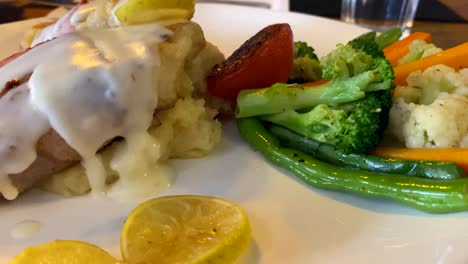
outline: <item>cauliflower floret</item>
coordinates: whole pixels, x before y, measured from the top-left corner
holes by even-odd
[[[390,111],[393,111],[392,126],[395,126],[399,120],[402,121],[399,128],[402,129],[395,134],[399,139],[403,139],[407,147],[412,148],[446,148],[461,147],[463,141],[468,134],[468,121],[465,117],[465,112],[468,107],[468,98],[461,95],[444,93],[430,105],[417,105],[413,103],[407,104],[400,98],[395,103],[395,107]]]
[[[463,148],[468,146],[468,120],[465,113],[468,108],[468,88],[465,81],[467,71],[462,73],[453,71],[453,69],[443,65],[437,65],[427,69],[423,72],[420,71],[412,73],[407,79],[408,85],[407,87],[400,86],[396,88],[394,95],[394,103],[390,113],[389,128],[389,132],[402,142],[409,148],[444,148],[459,147]]]
[[[464,82],[465,86],[468,86],[468,68],[466,68],[461,70],[458,72],[464,76]]]
[[[397,86],[394,91],[394,98],[400,98],[406,102],[407,103],[415,103],[419,102],[420,99],[422,94],[421,89],[415,87],[407,86]]]
[[[412,111],[417,105],[411,102],[406,102],[403,97],[398,97],[400,98],[395,97],[392,107],[389,113],[389,123],[387,131],[390,134],[394,136],[401,142],[405,142],[405,138],[406,138],[403,127],[405,126],[408,121]]]
[[[418,60],[422,58],[436,54],[442,51],[444,51],[443,50],[437,47],[432,43],[427,43],[423,40],[415,40],[410,44],[409,48],[409,52],[402,58],[398,61],[398,64],[402,64]]]
[[[407,79],[408,86],[416,88],[422,92],[417,103],[427,105],[433,103],[440,93],[445,92],[451,94],[455,94],[468,95],[468,88],[465,84],[463,75],[449,67],[444,65],[436,65],[426,69],[425,72],[417,71],[410,74]]]

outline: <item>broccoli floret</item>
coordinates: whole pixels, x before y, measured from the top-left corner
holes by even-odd
[[[303,57],[294,59],[293,68],[291,75],[288,80],[288,83],[303,83],[310,82],[321,79],[322,74],[322,70],[319,61],[311,58],[307,56],[308,57]]]
[[[327,83],[313,87],[304,87],[300,85],[276,84],[271,87],[262,89],[246,90],[241,91],[237,99],[238,106],[237,117],[243,117],[270,114],[291,110],[314,107],[320,104],[325,104],[333,107],[343,103],[355,101],[364,98],[367,92],[390,89],[393,85],[392,81],[394,77],[392,67],[385,58],[374,58],[363,51],[354,49],[348,45],[338,45],[338,47],[326,56],[320,60],[323,67],[323,77],[333,79]]]
[[[362,154],[376,147],[382,139],[384,131],[388,127],[389,112],[392,105],[392,97],[389,90],[388,90],[369,93],[361,100],[340,107],[347,110],[347,117],[344,123],[340,124],[340,128],[339,132],[336,136],[336,148],[348,153],[358,153]]]
[[[323,68],[323,78],[330,79],[339,79],[344,80],[368,71],[374,75],[374,80],[366,87],[366,91],[373,91],[389,89],[393,87],[394,72],[389,62],[384,56],[374,55],[374,56],[362,50],[354,48],[350,45],[343,45],[339,44],[336,49],[331,52],[320,60]],[[375,41],[371,41],[370,43],[375,43]],[[370,47],[370,44],[365,47]]]
[[[315,60],[318,60],[318,56],[316,54],[314,49],[305,42],[301,41],[298,41],[294,43],[294,58],[308,57]]]
[[[376,33],[374,32],[370,32],[352,40],[348,42],[348,45],[357,50],[363,51],[374,58],[385,58],[384,54],[382,50],[378,45],[376,41]]]
[[[295,110],[290,110],[277,114],[267,115],[260,117],[264,120],[284,126],[300,134],[321,142],[329,142],[334,145],[337,143],[336,138],[339,133],[340,127],[338,124],[344,123],[347,115],[345,111],[341,109],[333,109],[324,104],[320,104],[308,112],[302,113]]]
[[[288,83],[302,83],[309,82],[321,79],[322,74],[322,70],[317,56],[313,48],[308,46],[306,42],[294,42],[294,55],[293,70],[289,78]]]
[[[401,28],[392,28],[377,36],[376,32],[370,32],[362,35],[348,42],[349,45],[356,49],[361,50],[376,58],[377,57],[384,57],[383,49],[388,46],[399,40],[402,34]]]
[[[349,45],[338,44],[336,49],[331,52],[327,55],[321,58],[320,62],[323,68],[323,78],[328,79],[337,79],[344,80],[357,75],[364,72],[368,70],[373,62],[373,57],[367,54],[368,53],[358,51]]]
[[[313,87],[304,87],[300,85],[276,84],[271,87],[263,89],[242,91],[238,97],[238,108],[237,117],[258,116],[267,121],[281,125],[318,141],[334,145],[337,149],[350,153],[364,153],[378,144],[388,123],[388,114],[392,103],[390,91],[393,87],[394,76],[392,67],[382,54],[380,49],[375,42],[375,36],[368,34],[361,37],[350,44],[340,45],[326,56],[320,59],[320,63],[323,69],[323,78],[332,79],[327,83]]]
[[[277,124],[281,125],[307,137],[317,141],[333,145],[340,150],[349,153],[365,153],[369,150],[377,146],[383,136],[383,132],[387,126],[388,122],[388,115],[392,102],[389,90],[368,93],[365,98],[349,103],[340,105],[336,107],[330,107],[324,104],[319,105],[307,112],[302,113],[295,110],[289,110],[281,113],[263,116],[261,119]]]

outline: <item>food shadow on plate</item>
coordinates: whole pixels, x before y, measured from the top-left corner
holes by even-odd
[[[260,263],[261,256],[259,248],[257,243],[253,238],[250,242],[249,248],[243,254],[235,263],[236,264],[256,264]]]
[[[21,207],[27,205],[35,205],[33,204],[43,205],[47,203],[55,203],[59,202],[63,199],[67,199],[67,198],[57,194],[42,191],[34,188],[32,189],[20,194],[17,199],[11,201],[7,200],[0,196],[0,208],[4,207],[13,206],[17,206]]]
[[[127,215],[123,216],[117,216],[104,222],[101,222],[85,230],[81,233],[79,233],[77,237],[73,237],[73,239],[77,239],[98,245],[105,249],[105,250],[118,259],[121,259],[120,241],[121,231],[124,225]]]
[[[105,236],[118,230],[120,231],[124,225],[127,216],[120,216],[122,217],[117,217],[110,220],[112,221],[106,221],[105,223],[101,223],[97,224],[90,229],[89,229],[81,235],[84,238],[93,238],[103,236]]]

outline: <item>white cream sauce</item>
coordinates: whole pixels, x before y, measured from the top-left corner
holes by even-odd
[[[90,29],[115,27],[120,25],[120,21],[115,17],[114,12],[115,8],[120,5],[120,2],[115,5],[113,1],[103,0],[92,0],[85,4],[80,5],[78,9],[70,18],[70,22],[77,30],[81,30]]]
[[[157,159],[147,159],[151,143],[147,130],[153,120],[153,113],[157,105],[157,92],[156,81],[159,64],[157,45],[170,35],[171,32],[156,25],[147,25],[94,31],[85,31],[69,34],[36,47],[0,69],[0,83],[5,83],[10,80],[33,72],[31,77],[25,85],[10,92],[0,100],[0,109],[7,108],[11,110],[0,112],[0,119],[7,128],[1,131],[4,149],[0,149],[0,183],[6,179],[6,174],[19,173],[28,167],[36,157],[35,146],[37,140],[50,126],[62,136],[68,144],[80,154],[93,192],[100,193],[107,191],[105,183],[106,173],[101,160],[96,156],[96,152],[112,139],[119,136],[126,139],[126,147],[119,155],[119,159],[113,169],[117,171],[122,182],[130,181],[141,172],[140,166],[135,166],[138,159],[152,160],[154,166]],[[19,103],[12,106],[7,99],[19,92],[24,92],[27,96]],[[27,154],[25,159],[22,155],[11,155],[7,150],[12,141],[18,149]],[[8,184],[0,184],[0,192],[6,196],[9,192]],[[20,110],[24,112],[19,118],[11,113]]]
[[[100,12],[104,9],[104,5],[99,3],[103,3],[103,1],[101,0],[96,0],[89,2],[80,6],[77,10],[70,18],[70,23],[75,26],[76,26],[86,21],[86,20],[89,16],[91,14],[98,11]]]
[[[0,191],[6,199],[12,200],[16,198],[18,194],[18,190],[13,186],[7,174],[14,174],[24,171],[37,157],[34,146],[39,138],[46,133],[50,127],[46,117],[34,109],[33,105],[29,102],[30,92],[26,84],[14,89],[5,95],[0,100]],[[0,68],[0,77],[2,73],[2,68]]]
[[[39,232],[42,226],[42,225],[39,221],[31,220],[25,220],[16,224],[13,228],[10,233],[11,237],[18,240],[28,238]]]
[[[119,26],[121,24],[114,14],[114,10],[121,5],[121,0],[116,5],[113,1],[103,0],[93,0],[88,2],[85,4],[79,4],[62,16],[53,24],[42,29],[34,39],[31,46],[35,46],[38,44],[55,38],[75,31],[86,30],[92,30],[109,28]]]
[[[143,136],[131,137],[127,137],[125,142],[116,152],[115,156],[110,165],[113,170],[117,171],[121,174],[130,175],[135,175],[132,177],[123,177],[115,184],[109,195],[121,201],[133,202],[138,201],[149,196],[154,193],[163,191],[169,187],[174,177],[172,169],[166,165],[156,163],[160,157],[160,145],[155,139],[148,134]],[[140,153],[142,156],[137,156],[132,153]]]

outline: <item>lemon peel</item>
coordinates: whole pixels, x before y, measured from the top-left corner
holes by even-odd
[[[193,16],[195,8],[195,0],[177,0],[173,1],[161,0],[129,0],[115,9],[114,14],[121,23],[128,24],[136,24],[151,23],[169,20],[175,20],[179,19],[186,20],[190,20]]]
[[[232,202],[220,198],[204,196],[169,196],[153,199],[145,202],[136,207],[129,215],[121,231],[121,249],[124,263],[132,264],[136,263],[183,264],[234,263],[247,248],[251,238],[251,228],[246,214],[240,206]],[[72,240],[57,240],[45,244],[29,247],[13,259],[12,264],[28,264],[37,263],[60,264],[78,263],[97,264],[114,264],[121,263],[101,248],[85,242]]]

